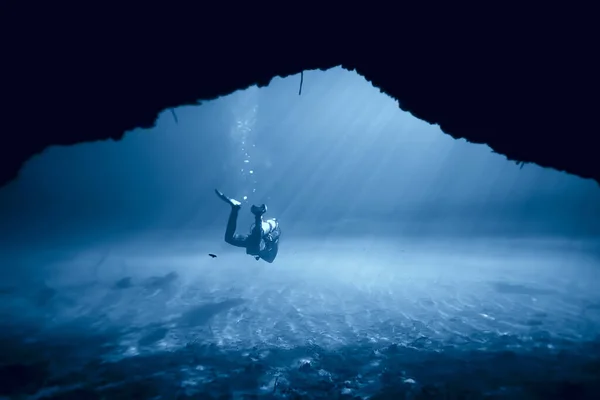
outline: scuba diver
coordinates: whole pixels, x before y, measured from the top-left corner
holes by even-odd
[[[274,218],[265,220],[261,217],[266,213],[267,209],[265,203],[259,206],[253,205],[250,210],[255,217],[255,221],[251,228],[250,235],[236,234],[237,217],[242,204],[238,201],[228,197],[215,188],[215,192],[219,198],[230,205],[231,209],[225,233],[225,242],[234,246],[245,248],[247,254],[254,256],[256,260],[262,259],[271,264],[277,256],[279,239],[281,233],[278,221]]]

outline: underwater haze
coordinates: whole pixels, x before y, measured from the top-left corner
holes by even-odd
[[[418,120],[356,73],[337,68],[326,71],[305,71],[300,95],[300,75],[274,79],[267,88],[251,87],[222,98],[162,112],[153,129],[129,131],[122,140],[52,147],[28,161],[17,180],[0,189],[0,398],[68,399],[222,399],[287,398],[291,399],[596,398],[600,395],[600,188],[596,182],[530,164],[519,165],[485,146],[451,138],[434,125]],[[253,221],[250,205],[266,203],[266,218],[277,217],[282,230],[278,256],[272,264],[257,260],[223,241],[229,207],[214,194],[215,188],[242,202],[237,233],[248,234]]]

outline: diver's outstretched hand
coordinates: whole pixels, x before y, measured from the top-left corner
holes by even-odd
[[[236,208],[240,208],[242,203],[234,199],[230,198],[226,196],[221,192],[219,190],[215,189],[215,192],[218,197],[222,200],[230,205],[231,207]]]

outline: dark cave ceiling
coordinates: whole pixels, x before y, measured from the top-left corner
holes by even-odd
[[[214,98],[254,84],[267,85],[274,76],[286,76],[310,69],[327,69],[339,65],[358,72],[379,89],[398,100],[401,108],[428,122],[439,124],[444,133],[476,143],[483,143],[512,160],[550,167],[600,182],[600,163],[596,109],[598,88],[597,25],[591,11],[560,8],[512,9],[438,9],[419,12],[404,6],[377,8],[375,4],[353,9],[307,8],[269,9],[265,5],[242,10],[233,4],[210,8],[204,5],[186,9],[158,1],[154,6],[109,8],[49,4],[26,8],[18,3],[3,6],[2,25],[2,145],[0,149],[0,186],[14,179],[25,160],[49,146],[121,138],[126,131],[152,126],[161,110]]]

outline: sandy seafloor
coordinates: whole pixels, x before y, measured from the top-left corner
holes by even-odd
[[[1,397],[20,399],[272,399],[401,399],[405,398],[442,399],[600,398],[600,241],[550,238],[493,239],[381,237],[377,238],[341,237],[335,238],[283,237],[279,257],[273,265],[256,261],[222,242],[221,232],[200,237],[162,234],[148,235],[132,240],[51,250],[33,249],[9,260],[21,271],[3,282],[0,295]],[[39,273],[25,273],[36,267]]]

